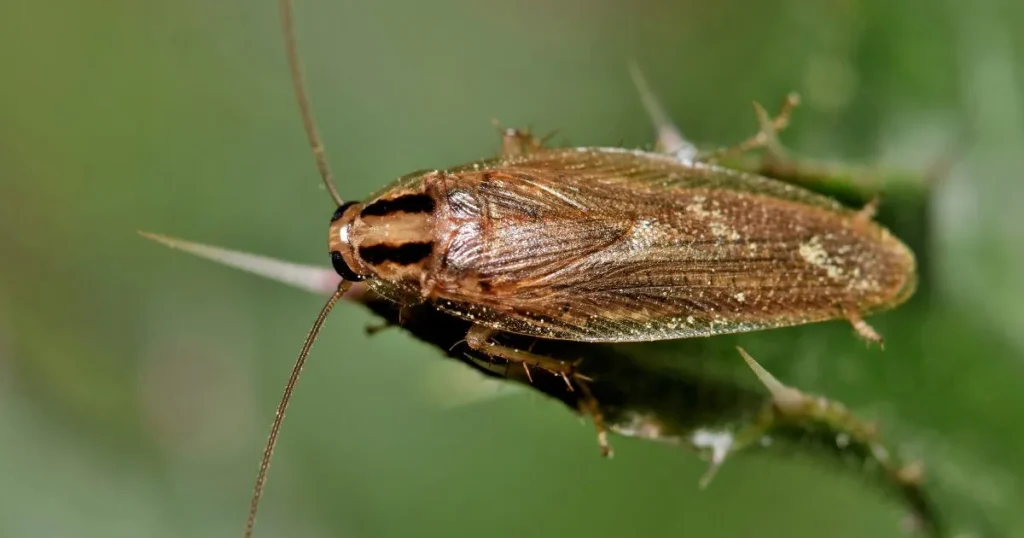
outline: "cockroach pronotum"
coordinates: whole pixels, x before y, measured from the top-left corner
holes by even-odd
[[[501,345],[494,338],[502,332],[537,338],[589,342],[630,342],[699,337],[845,319],[864,339],[882,341],[863,317],[902,304],[916,289],[916,263],[911,250],[873,219],[874,203],[857,210],[791,184],[715,165],[716,154],[699,155],[675,131],[662,124],[659,149],[653,152],[601,147],[549,148],[525,131],[506,129],[500,157],[401,177],[363,202],[345,202],[334,187],[305,89],[294,35],[290,0],[278,0],[293,85],[307,135],[323,182],[336,205],[329,227],[328,250],[341,283],[319,313],[303,345],[282,396],[261,461],[244,536],[251,537],[260,498],[283,417],[307,355],[329,312],[353,282],[364,281],[373,291],[400,304],[425,304],[472,323],[464,342],[476,352],[562,377],[568,388],[588,395],[588,379],[576,372],[575,363]],[[789,98],[774,119],[758,108],[763,131],[732,150],[741,152],[763,146],[784,126],[795,99]],[[637,76],[646,105],[657,121],[661,111]],[[609,452],[596,404],[592,412],[603,453]]]

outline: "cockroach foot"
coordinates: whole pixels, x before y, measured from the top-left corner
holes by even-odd
[[[871,343],[877,343],[880,347],[884,349],[884,338],[870,325],[864,320],[859,313],[853,310],[848,309],[843,311],[850,324],[860,337]]]
[[[880,202],[880,197],[876,194],[872,199],[861,208],[854,216],[854,224],[858,226],[864,226],[873,220],[877,213]]]
[[[558,132],[554,131],[542,138],[538,138],[532,135],[529,128],[511,128],[502,126],[495,118],[492,123],[502,137],[501,158],[513,158],[544,150],[544,143]]]
[[[598,444],[601,456],[610,458],[614,455],[614,451],[608,440],[608,430],[597,399],[593,395],[588,383],[577,378],[576,382],[582,395],[579,401],[580,412],[590,416],[596,430]]]
[[[539,368],[562,378],[566,385],[568,391],[579,391],[579,408],[581,413],[590,416],[597,431],[598,443],[602,456],[612,457],[613,451],[608,441],[608,431],[600,407],[589,386],[593,379],[577,372],[577,367],[582,362],[582,358],[572,361],[563,361],[498,344],[492,338],[501,331],[480,325],[473,325],[467,333],[465,342],[471,349],[487,356],[503,359],[510,363],[518,363],[523,366],[528,380],[533,383],[531,367]]]

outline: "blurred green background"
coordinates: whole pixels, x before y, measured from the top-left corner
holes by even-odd
[[[0,514],[0,537],[229,537],[240,533],[266,428],[289,368],[321,299],[158,247],[134,235],[139,228],[307,263],[326,264],[325,233],[331,206],[312,165],[290,88],[274,2],[6,0],[0,4]],[[560,0],[334,2],[297,0],[297,29],[314,107],[343,196],[358,199],[406,171],[452,165],[491,155],[499,142],[489,120],[558,131],[560,143],[641,146],[654,140],[626,68],[635,59],[688,136],[708,145],[729,144],[755,129],[750,100],[774,104],[790,89],[804,95],[785,143],[813,156],[924,169],[969,126],[974,142],[937,190],[932,265],[943,313],[923,356],[875,355],[860,360],[904,365],[880,387],[843,364],[783,371],[804,390],[836,390],[854,410],[894,418],[904,437],[933,455],[928,465],[960,493],[979,502],[1010,536],[1024,536],[1024,395],[1023,181],[1024,151],[1024,4],[1011,0],[668,1]],[[283,432],[256,535],[365,538],[414,536],[877,537],[898,535],[899,509],[847,474],[801,459],[736,458],[703,493],[695,486],[705,464],[684,451],[617,437],[615,460],[598,458],[591,429],[558,404],[522,391],[502,399],[473,372],[396,330],[366,337],[371,314],[347,304],[336,311],[314,352]]]

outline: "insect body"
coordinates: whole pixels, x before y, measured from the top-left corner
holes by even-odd
[[[603,452],[609,453],[600,412],[584,378],[568,362],[501,345],[494,338],[504,332],[541,338],[596,342],[645,341],[713,335],[845,318],[866,338],[881,340],[861,317],[902,303],[914,290],[916,262],[908,248],[871,220],[872,205],[856,212],[801,188],[762,177],[733,171],[695,160],[682,137],[668,125],[655,101],[639,85],[660,132],[662,154],[606,148],[549,149],[522,132],[506,131],[501,158],[404,176],[364,203],[344,202],[333,185],[302,80],[289,0],[278,0],[295,94],[321,177],[337,208],[330,223],[328,244],[334,267],[343,280],[318,315],[303,345],[282,396],[262,458],[245,531],[250,537],[282,420],[308,353],[330,310],[355,281],[366,281],[375,291],[402,304],[425,303],[473,323],[465,338],[467,345],[485,355],[541,368],[562,376],[571,391],[578,387],[597,428]],[[760,108],[762,132],[737,148],[763,146],[787,122],[785,113],[770,121]]]
[[[777,181],[707,165],[687,164],[663,155],[609,148],[548,149],[516,157],[479,162],[448,170],[408,175],[365,204],[350,204],[337,213],[330,227],[329,246],[335,266],[344,279],[366,279],[377,292],[403,303],[429,301],[438,308],[493,330],[544,338],[599,342],[649,341],[747,331],[846,317],[860,323],[860,316],[902,302],[915,288],[913,253],[881,226],[825,197]]]

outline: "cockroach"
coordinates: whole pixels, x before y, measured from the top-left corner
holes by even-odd
[[[715,155],[699,157],[665,121],[648,91],[640,89],[661,133],[658,152],[599,147],[549,148],[523,130],[505,129],[500,157],[403,176],[362,202],[343,200],[334,186],[310,108],[295,41],[290,0],[279,0],[281,21],[295,95],[320,175],[336,207],[328,228],[328,251],[341,283],[319,313],[301,349],[277,409],[257,478],[244,536],[251,536],[263,487],[284,414],[309,351],[328,314],[353,282],[364,282],[379,295],[404,305],[427,305],[472,323],[464,342],[477,353],[562,376],[569,389],[588,394],[587,378],[576,372],[575,363],[501,345],[494,338],[504,332],[529,337],[587,342],[632,342],[699,337],[845,319],[867,340],[882,341],[862,317],[900,305],[913,293],[916,283],[915,257],[908,247],[872,219],[874,203],[857,210],[791,184],[714,165]],[[770,144],[773,133],[785,126],[795,99],[790,98],[774,119],[758,108],[763,131],[733,149],[741,152]],[[603,453],[609,453],[596,404],[591,407]]]

